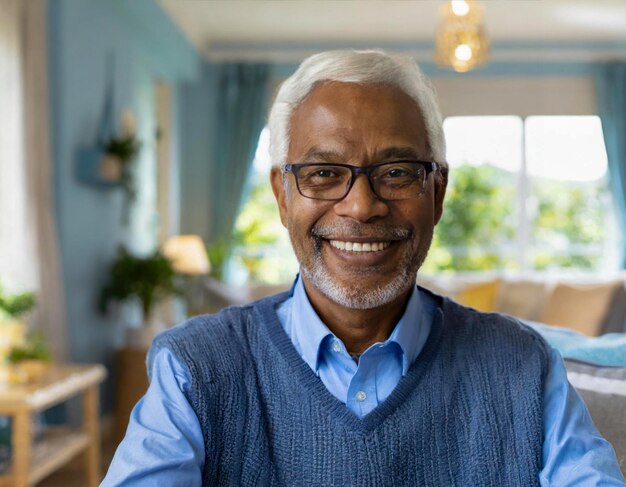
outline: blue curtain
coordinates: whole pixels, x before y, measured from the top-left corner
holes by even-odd
[[[612,62],[598,65],[595,72],[595,81],[599,113],[601,120],[608,160],[610,183],[617,209],[618,221],[622,236],[621,261],[622,268],[626,268],[626,249],[624,248],[626,240],[626,62]]]
[[[214,159],[215,163],[211,176],[211,192],[210,197],[213,210],[210,216],[211,241],[222,240],[229,243],[247,178],[253,160],[259,136],[265,124],[268,98],[268,81],[270,77],[270,66],[266,64],[228,64],[220,65],[218,90],[216,131]]]

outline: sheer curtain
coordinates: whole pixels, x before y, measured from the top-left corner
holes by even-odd
[[[46,37],[46,0],[1,0],[0,5],[0,116],[0,281],[8,291],[33,290],[37,296],[37,310],[34,316],[35,326],[46,334],[56,359],[61,360],[67,359],[67,338],[65,316],[65,305],[54,214],[52,163],[50,156],[48,117],[47,50]]]

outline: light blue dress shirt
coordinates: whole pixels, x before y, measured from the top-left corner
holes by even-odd
[[[302,282],[298,279],[291,297],[278,308],[279,319],[299,354],[317,375],[332,394],[344,403],[357,417],[363,417],[388,397],[420,352],[429,334],[436,304],[431,296],[414,288],[404,313],[390,336],[385,342],[373,344],[360,356],[358,364],[350,357],[344,345],[322,322],[310,304]],[[185,395],[191,386],[190,376],[185,366],[168,349],[158,351],[154,359],[149,390],[132,411],[126,435],[117,450],[102,486],[200,486],[204,455],[204,443],[200,424]],[[543,466],[539,479],[542,486],[607,486],[625,486],[613,448],[597,431],[581,398],[567,380],[566,370],[558,351],[552,349],[544,393],[544,429]]]

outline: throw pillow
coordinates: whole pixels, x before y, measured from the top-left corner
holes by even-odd
[[[458,293],[456,297],[457,301],[462,304],[484,312],[492,312],[496,310],[496,306],[500,282],[499,280],[495,280],[469,285]]]
[[[622,285],[622,281],[613,281],[608,283],[588,285],[575,285],[563,283],[557,284],[547,302],[539,321],[553,325],[566,327],[580,332],[589,336],[596,336],[600,334],[603,321],[617,286]]]
[[[539,281],[521,280],[517,281],[513,280],[506,280],[501,283],[500,289],[498,295],[497,310],[502,313],[528,320],[538,321],[546,298],[546,286],[545,282]]]

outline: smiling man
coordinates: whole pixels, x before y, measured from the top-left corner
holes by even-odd
[[[214,315],[198,317],[157,337],[149,353],[150,389],[133,411],[126,437],[119,448],[103,485],[395,485],[438,486],[625,485],[612,448],[597,432],[582,401],[569,384],[560,357],[537,334],[510,317],[480,313],[416,287],[416,275],[427,254],[434,228],[441,216],[447,180],[443,131],[434,93],[411,59],[374,51],[333,51],[312,56],[282,85],[270,114],[271,154],[275,163],[270,178],[283,223],[288,229],[301,272],[290,291]]]

